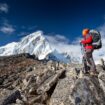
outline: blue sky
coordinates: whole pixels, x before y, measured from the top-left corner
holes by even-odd
[[[34,32],[38,30],[42,30],[45,34],[50,35],[59,35],[64,36],[71,41],[72,39],[72,41],[76,38],[81,36],[81,32],[83,28],[97,28],[103,25],[105,20],[105,0],[0,0],[0,46],[4,45],[13,41],[17,41],[22,37],[32,32]]]

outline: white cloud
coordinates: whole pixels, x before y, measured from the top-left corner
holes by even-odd
[[[1,28],[1,32],[5,33],[6,34],[10,34],[14,32],[15,30],[14,31],[13,27],[9,27],[5,26]]]
[[[4,33],[5,34],[12,34],[15,30],[13,26],[7,23],[3,23],[5,24],[1,27],[0,26],[0,31]]]
[[[5,3],[0,3],[0,12],[8,13],[8,9],[9,9],[8,5]]]
[[[82,60],[81,45],[80,47],[79,42],[81,38],[77,37],[75,41],[71,41],[71,42],[70,44],[69,39],[64,36],[60,35],[57,35],[53,36],[55,35],[51,36],[47,35],[46,37],[52,46],[52,48],[56,49],[58,52],[63,53],[61,52],[66,52],[73,57],[78,58],[80,58],[80,63]],[[93,54],[95,62],[98,63],[99,63],[99,61],[102,57],[105,61],[105,25],[101,26],[97,28],[100,32],[102,36],[102,48],[98,50],[95,50]]]
[[[97,28],[101,34],[102,38],[102,48],[98,50],[94,51],[94,57],[96,60],[100,60],[98,59],[103,58],[105,61],[105,24],[103,24],[103,25]]]
[[[104,36],[105,38],[105,24],[103,24],[103,25],[97,28],[100,32],[103,38]]]
[[[58,52],[63,53],[61,52],[65,53],[69,53],[67,54],[71,55],[72,59],[74,57],[78,60],[80,60],[81,63],[82,59],[78,59],[79,58],[83,57],[82,56],[81,50],[81,46],[79,44],[79,40],[81,39],[77,39],[74,44],[74,40],[72,44],[72,40],[70,44],[69,39],[64,36],[60,35],[51,36],[47,35],[48,36],[45,36],[51,45],[54,50],[55,48]]]

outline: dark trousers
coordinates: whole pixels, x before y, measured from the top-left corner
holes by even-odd
[[[96,71],[96,67],[93,59],[93,54],[92,56],[93,50],[91,49],[86,49],[83,57],[84,67],[85,71],[88,71],[88,63],[90,67],[91,72],[92,71]]]

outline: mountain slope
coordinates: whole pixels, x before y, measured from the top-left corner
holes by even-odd
[[[22,38],[20,42],[13,42],[6,45],[7,46],[0,47],[0,56],[4,56],[15,55],[23,53],[29,53],[30,55],[34,55],[40,60],[42,60],[48,58],[50,54],[50,58],[52,55],[52,59],[55,59],[56,57],[56,60],[66,62],[68,62],[68,59],[61,54],[54,50],[52,50],[51,46],[48,41],[47,41],[43,35],[43,32],[42,31],[38,31],[36,32],[35,32],[31,34],[26,36],[27,37]]]
[[[58,65],[58,62],[49,61],[45,63],[41,61],[35,59],[31,59],[34,57],[27,54],[20,54],[18,55],[11,56],[5,57],[0,57],[0,105],[105,105],[105,69],[103,69],[102,65],[97,65],[97,71],[100,73],[96,76],[86,75],[82,73],[82,68],[83,66],[79,64],[65,64],[60,62]]]
[[[0,48],[0,56],[17,55],[15,54],[25,53],[29,53],[31,55],[36,55],[34,56],[38,57],[39,61],[40,59],[44,59],[48,54],[52,52],[52,50],[48,42],[44,37],[45,36],[43,36],[41,31],[37,31],[37,32],[31,34],[25,37],[19,42],[15,43],[17,42],[15,42],[8,44],[7,45]]]
[[[17,44],[16,42],[11,42],[13,43],[10,43],[2,47],[0,47],[0,56],[5,56],[12,55],[14,53],[15,47]]]

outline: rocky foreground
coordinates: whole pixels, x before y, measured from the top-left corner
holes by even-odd
[[[99,73],[98,77],[87,75],[83,75],[82,70],[82,65],[74,64],[70,64],[64,65],[66,64],[50,61],[41,61],[35,60],[35,58],[34,57],[27,54],[19,54],[21,55],[6,57],[1,57],[0,60],[0,105],[105,105],[105,76],[104,65],[99,65],[97,66],[97,70]]]

